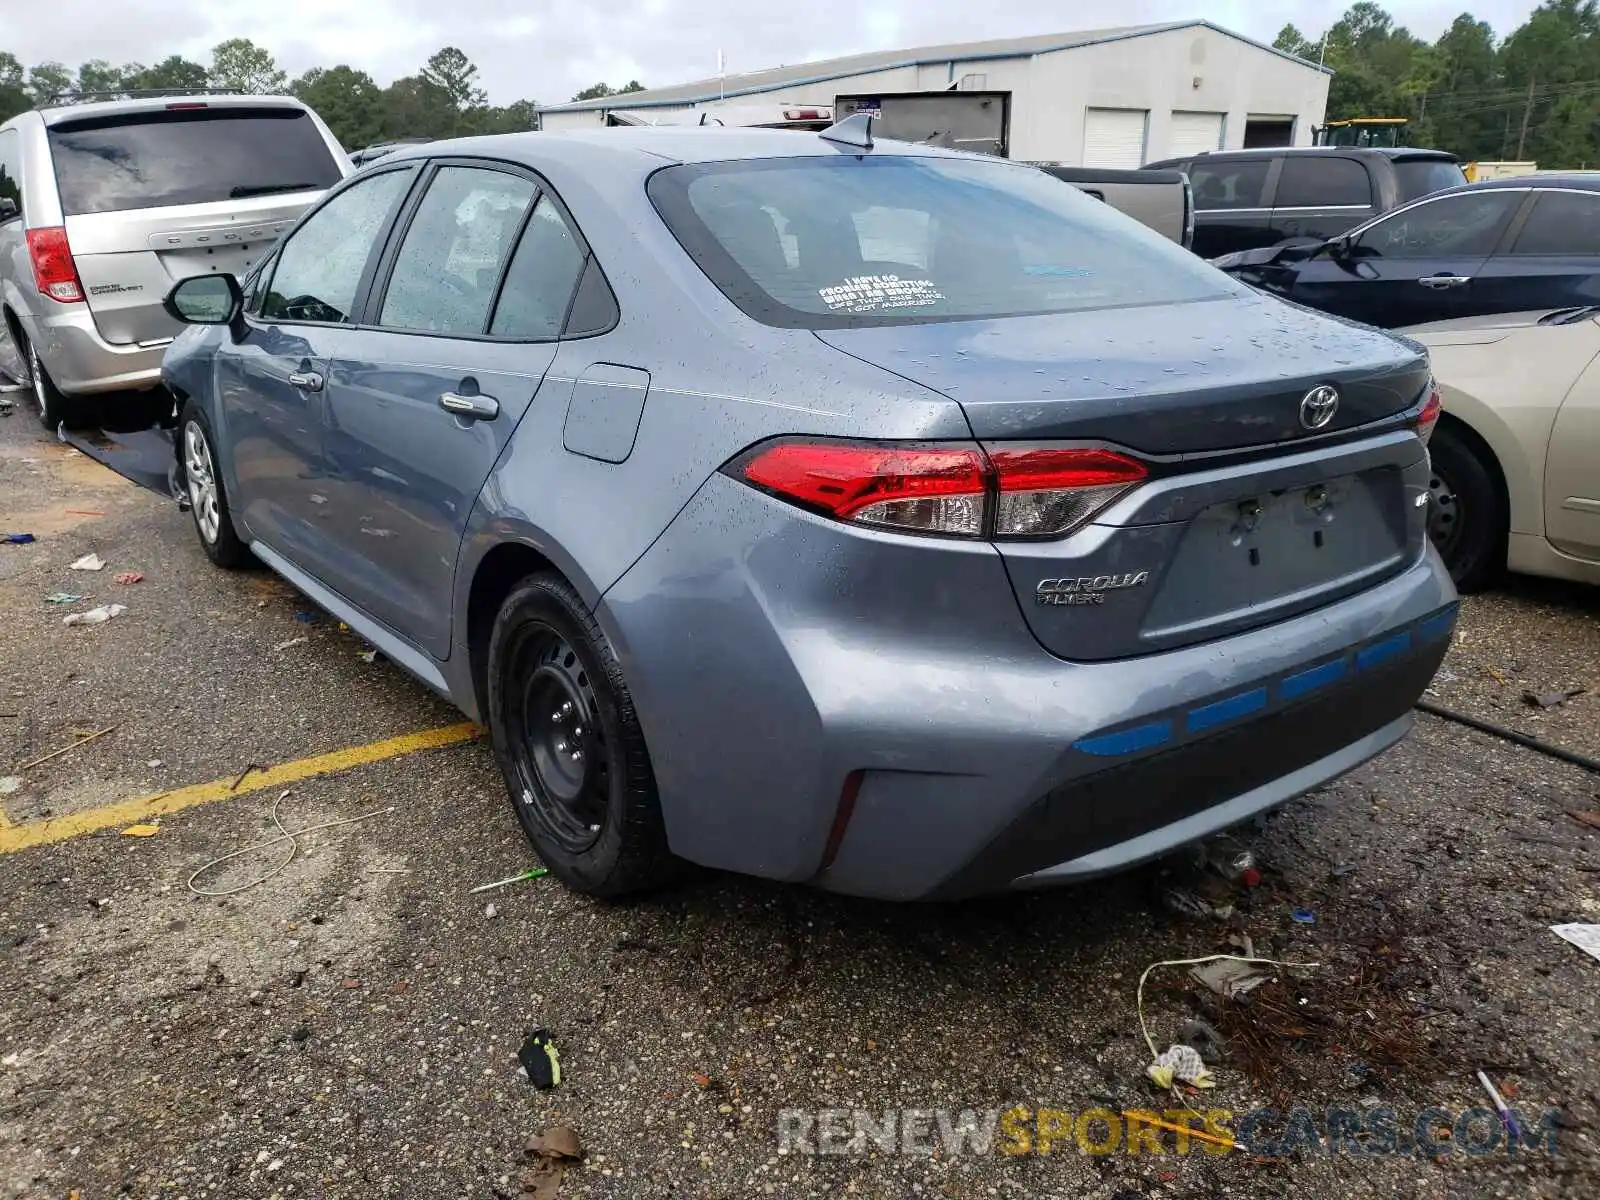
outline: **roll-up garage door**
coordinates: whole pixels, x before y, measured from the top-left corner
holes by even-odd
[[[1087,167],[1129,169],[1138,168],[1143,164],[1147,114],[1145,110],[1088,108],[1086,114],[1083,165]]]
[[[1215,151],[1221,148],[1223,131],[1223,114],[1217,113],[1174,111],[1171,116],[1169,143],[1166,153],[1163,157],[1184,158],[1208,151]]]

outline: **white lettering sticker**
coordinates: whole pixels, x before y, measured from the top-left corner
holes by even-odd
[[[923,307],[943,301],[945,297],[929,279],[903,279],[895,275],[863,275],[849,278],[836,285],[820,289],[819,294],[831,310],[856,313]]]

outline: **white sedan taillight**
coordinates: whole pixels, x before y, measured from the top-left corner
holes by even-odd
[[[1064,536],[1089,520],[1130,487],[1146,478],[1146,468],[1134,458],[1100,448],[995,447],[901,444],[786,439],[762,445],[729,466],[729,473],[768,493],[839,520],[902,532],[970,538],[1029,539]]]

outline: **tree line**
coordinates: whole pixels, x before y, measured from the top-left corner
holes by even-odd
[[[1547,0],[1501,41],[1488,24],[1465,12],[1432,44],[1410,33],[1377,4],[1364,1],[1351,7],[1319,37],[1308,37],[1291,24],[1284,27],[1274,43],[1277,48],[1332,68],[1328,118],[1379,116],[1408,118],[1405,144],[1448,150],[1464,160],[1535,160],[1541,168],[1600,168],[1600,11],[1595,0]]]
[[[0,122],[31,108],[81,97],[104,99],[150,90],[221,88],[255,94],[290,94],[309,105],[322,117],[347,149],[353,150],[393,138],[420,137],[433,138],[522,131],[534,128],[537,100],[523,99],[504,106],[490,105],[478,81],[478,67],[457,47],[444,47],[429,58],[419,71],[381,87],[369,73],[344,64],[312,68],[293,80],[279,66],[271,52],[247,39],[235,38],[215,46],[209,66],[174,54],[153,65],[90,60],[74,70],[57,61],[25,67],[14,54],[0,51]],[[572,97],[581,101],[643,89],[636,80],[616,89],[600,82]]]

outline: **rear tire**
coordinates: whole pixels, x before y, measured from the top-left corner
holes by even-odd
[[[680,864],[668,850],[654,777],[644,739],[621,668],[602,630],[570,584],[553,571],[524,578],[502,603],[491,634],[487,665],[488,721],[495,753],[524,833],[553,874],[574,890],[596,897],[614,897],[653,886],[675,876]]]
[[[1429,533],[1461,593],[1477,592],[1493,584],[1505,572],[1509,515],[1494,469],[1474,440],[1448,423],[1440,422],[1428,444],[1433,471],[1430,481]]]
[[[36,413],[42,425],[51,432],[55,432],[62,426],[73,428],[81,416],[84,406],[61,392],[51,379],[30,339],[23,337],[23,362],[29,375],[28,382],[34,401]]]
[[[222,477],[217,469],[214,440],[204,413],[191,401],[185,407],[179,423],[179,452],[182,457],[184,482],[198,539],[203,549],[214,565],[229,570],[241,568],[252,562],[253,556],[235,531]]]

